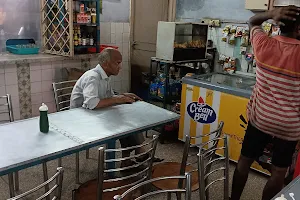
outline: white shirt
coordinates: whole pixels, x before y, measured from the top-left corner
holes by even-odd
[[[100,65],[98,64],[96,67],[84,73],[76,83],[73,89],[70,102],[70,109],[75,108],[82,107],[88,109],[94,109],[102,99],[110,98],[115,95],[114,94],[113,90],[110,83],[110,79]]]

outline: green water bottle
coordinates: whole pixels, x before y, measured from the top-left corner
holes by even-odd
[[[40,131],[43,133],[47,133],[49,132],[49,128],[48,113],[48,108],[46,104],[42,103],[42,105],[39,109],[40,113]]]

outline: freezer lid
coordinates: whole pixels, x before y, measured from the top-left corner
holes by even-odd
[[[233,75],[222,73],[210,73],[212,74],[200,75],[194,75],[190,77],[184,77],[182,81],[187,84],[193,85],[223,92],[231,94],[248,98],[250,97],[256,81],[254,77],[248,77],[240,75]]]

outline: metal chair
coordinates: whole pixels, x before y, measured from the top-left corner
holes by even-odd
[[[81,186],[77,189],[73,191],[73,200],[87,200],[94,199],[101,200],[112,199],[117,193],[121,193],[126,191],[126,189],[136,185],[151,178],[153,160],[158,140],[158,136],[154,135],[152,140],[148,142],[144,143],[140,145],[127,148],[113,149],[106,149],[105,151],[103,147],[99,147],[98,166],[98,178],[94,180],[89,181]],[[146,151],[140,154],[127,157],[123,158],[109,159],[104,158],[105,154],[114,152],[117,153],[121,153],[125,151],[131,151],[135,150],[139,148],[145,148],[148,147]],[[145,158],[142,162],[134,164],[130,166],[113,169],[107,169],[109,168],[104,166],[113,163],[121,163],[119,162],[140,158],[141,156]],[[121,175],[117,177],[113,175],[117,173]]]
[[[12,106],[11,96],[12,95],[8,94],[4,96],[0,96],[0,114],[3,115],[7,115],[7,119],[0,119],[0,123],[14,122],[14,118]],[[13,178],[13,174],[9,174],[9,181],[10,179],[12,184],[13,182],[14,177],[15,179],[15,190],[19,191],[19,174],[20,173],[16,172],[14,173],[15,177],[14,176]],[[10,188],[10,192],[11,198],[14,194],[14,187]]]
[[[192,177],[192,191],[196,191],[199,187],[198,172],[198,165],[197,167],[198,161],[198,149],[201,148],[204,142],[202,141],[208,141],[212,138],[219,138],[221,135],[223,130],[224,124],[224,122],[220,122],[218,128],[214,131],[208,134],[195,137],[192,137],[188,135],[186,135],[183,154],[181,163],[172,163],[174,164],[173,168],[177,168],[178,170],[176,174],[169,174],[168,171],[164,172],[165,174],[156,175],[154,172],[153,176],[155,177],[164,176],[178,176],[176,175],[184,176],[186,172],[187,173],[190,173]],[[179,180],[178,182],[173,181],[175,182],[168,184],[169,185],[165,184],[163,189],[169,189],[169,187],[174,187],[174,184],[178,185],[178,189],[183,187],[183,180]],[[218,141],[214,142],[216,143],[211,144],[214,148],[218,146]],[[192,148],[197,148],[197,151],[195,153],[191,152]],[[180,200],[181,196],[178,192],[176,195],[178,200]],[[192,140],[196,140],[194,141],[198,144],[191,144]],[[171,199],[171,192],[168,196],[169,199]],[[158,167],[159,168],[161,166],[157,165],[156,164],[155,168]],[[210,159],[212,159],[213,155],[211,155]]]
[[[215,138],[210,140],[204,144],[202,146],[199,150],[198,159],[198,168],[199,172],[200,188],[199,192],[200,196],[200,200],[209,200],[209,188],[217,182],[224,181],[224,200],[229,200],[229,157],[228,142],[228,138],[226,134],[224,137]],[[223,172],[223,176],[214,180],[210,182],[209,177],[212,175],[216,175],[219,171]],[[224,162],[223,166],[212,170],[212,165],[216,166],[217,162],[218,163],[222,161]],[[216,157],[216,151],[223,151],[223,156]],[[224,145],[220,145],[217,147],[214,145],[209,145],[221,142],[223,141]]]
[[[186,174],[185,176],[184,176],[161,177],[145,181],[138,184],[132,187],[125,192],[121,195],[117,195],[113,198],[116,200],[124,200],[126,196],[133,193],[134,192],[138,189],[149,184],[160,181],[164,180],[173,179],[185,181],[185,187],[184,189],[176,188],[168,190],[159,190],[140,195],[142,196],[132,198],[130,199],[139,200],[144,199],[148,197],[151,197],[158,194],[169,193],[185,193],[185,200],[191,200],[191,174],[187,173]]]
[[[34,194],[47,185],[51,184],[52,182],[56,181],[55,185],[50,189],[44,193],[44,194],[37,198],[35,199],[38,200],[45,199],[50,199],[50,196],[53,195],[52,199],[59,200],[61,199],[62,188],[63,176],[63,168],[59,167],[61,168],[57,168],[57,171],[55,175],[45,182],[38,186],[24,193],[17,196],[13,197],[7,200],[17,200],[22,199],[30,195]],[[30,199],[32,199],[31,197]]]
[[[3,115],[1,114],[5,114],[7,115],[7,119],[1,120],[1,122],[13,122],[14,120],[13,110],[12,107],[11,96],[8,94],[4,96],[0,96],[0,114]]]
[[[58,112],[70,109],[70,100],[73,88],[76,83],[77,80],[73,80],[69,81],[66,81],[55,83],[52,84],[53,88],[55,101],[56,107],[57,112]],[[76,153],[76,183],[80,184],[79,183],[79,153]],[[58,165],[59,167],[62,166],[62,158],[59,158],[58,161]],[[89,156],[89,150],[86,150],[86,157],[88,160]]]

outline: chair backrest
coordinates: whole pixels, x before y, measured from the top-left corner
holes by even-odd
[[[185,193],[185,200],[191,200],[191,174],[189,173],[187,173],[183,176],[161,177],[144,181],[132,187],[122,194],[121,195],[117,195],[113,198],[116,200],[122,200],[127,196],[130,194],[131,194],[142,187],[146,186],[155,182],[161,181],[164,180],[177,179],[181,180],[185,182],[185,188],[182,189],[178,188],[171,189],[167,190],[157,190],[143,194],[141,196],[131,199],[138,200],[145,199],[159,194],[176,193]]]
[[[207,134],[195,137],[192,137],[188,135],[186,137],[184,148],[183,155],[181,163],[180,174],[181,176],[185,174],[187,170],[186,171],[187,166],[190,166],[198,164],[198,151],[194,153],[190,153],[190,149],[194,147],[198,148],[202,148],[203,143],[195,144],[191,144],[192,139],[193,140],[198,141],[198,139],[202,141],[209,141],[210,139],[219,138],[221,135],[223,130],[224,124],[224,122],[220,122],[218,128],[212,132],[211,132]],[[208,144],[212,147],[209,148],[216,148],[218,145],[218,141],[217,141]],[[179,189],[183,187],[183,182],[179,180],[178,185]],[[194,173],[192,172],[198,171],[198,167],[197,167],[192,171],[187,171],[190,173]],[[210,159],[211,159],[215,152],[213,152]]]
[[[0,122],[13,122],[14,120],[13,110],[12,107],[11,96],[8,94],[4,96],[0,96]],[[2,115],[8,116],[6,117],[2,118]]]
[[[217,182],[224,181],[224,200],[229,200],[229,157],[228,140],[228,136],[224,135],[223,137],[215,138],[210,140],[206,143],[199,149],[198,160],[198,164],[200,187],[199,193],[200,195],[200,200],[209,200],[209,188]],[[211,143],[216,143],[217,141],[221,143],[222,141],[224,145],[219,145],[218,147],[206,148]],[[221,177],[215,179],[211,181],[209,179],[212,175],[216,176],[218,172],[223,172]],[[213,151],[214,156],[217,151],[223,151],[223,156],[213,157],[211,155]],[[218,168],[212,170],[212,165],[217,166]],[[220,162],[223,162],[223,166],[220,167],[219,166]]]
[[[73,88],[77,80],[70,80],[72,81],[67,81],[55,83],[52,84],[53,88],[55,101],[56,107],[57,112],[65,110],[68,110],[70,107],[70,100]]]
[[[59,200],[61,199],[62,187],[63,177],[63,173],[64,171],[62,167],[58,167],[60,168],[57,168],[57,171],[54,176],[53,176],[45,182],[38,186],[24,193],[17,196],[13,197],[7,200],[17,200],[22,199],[30,195],[36,194],[40,190],[45,187],[45,186],[55,182],[54,186],[51,188],[46,192],[36,199],[37,200],[41,200],[46,198],[52,196],[52,199]],[[30,199],[32,199],[31,197]]]
[[[154,135],[152,140],[139,145],[127,148],[113,149],[106,149],[105,151],[103,147],[99,147],[98,168],[98,178],[97,199],[100,200],[102,197],[103,193],[109,192],[113,192],[122,190],[124,191],[129,188],[143,181],[151,179],[153,161],[155,153],[158,140],[158,136]],[[133,151],[140,148],[144,148],[148,150],[140,154],[136,154],[136,155],[123,158],[111,159],[104,159],[105,153],[121,153],[125,151]],[[119,163],[123,161],[127,161],[141,157],[142,156],[146,156],[146,159],[142,162],[126,167],[122,167],[114,169],[108,169],[104,166],[110,163]],[[118,172],[126,172],[126,175],[119,178],[110,177],[109,174]],[[122,184],[116,184],[116,187],[104,189],[103,184],[115,183],[118,182]]]

